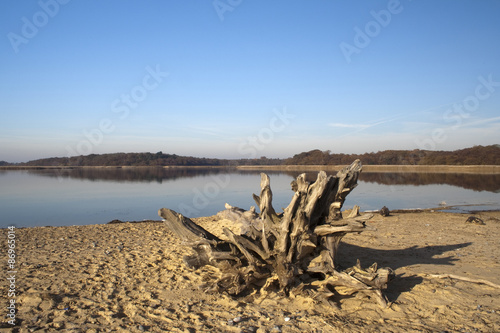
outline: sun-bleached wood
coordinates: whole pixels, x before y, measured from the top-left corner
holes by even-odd
[[[286,295],[301,293],[311,294],[317,299],[331,304],[337,287],[375,299],[381,306],[387,306],[387,300],[381,291],[386,288],[393,273],[389,268],[378,268],[376,264],[364,270],[358,261],[356,266],[340,271],[337,265],[338,250],[342,238],[348,233],[360,232],[374,229],[367,226],[365,222],[374,215],[359,215],[359,206],[355,206],[347,218],[343,218],[341,210],[346,197],[357,185],[358,177],[362,169],[361,161],[357,160],[330,177],[323,171],[319,172],[316,181],[309,183],[304,173],[291,183],[294,193],[289,204],[280,215],[275,210],[272,204],[272,194],[269,175],[261,173],[261,194],[252,196],[260,210],[258,214],[253,207],[248,211],[226,204],[226,209],[218,214],[241,225],[241,234],[236,234],[227,228],[223,230],[225,241],[210,233],[187,218],[169,209],[163,208],[159,212],[168,228],[196,252],[183,258],[188,267],[196,268],[206,265],[210,265],[220,268],[221,277],[209,284],[209,289],[241,296],[251,294],[259,290],[262,296],[273,290]]]

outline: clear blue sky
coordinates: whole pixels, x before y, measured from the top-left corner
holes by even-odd
[[[42,0],[38,1],[0,1],[0,160],[17,162],[46,157],[95,153],[160,151],[182,155],[227,158],[266,157],[286,157],[315,148],[334,152],[358,153],[392,149],[421,149],[448,150],[500,143],[500,0],[454,0],[348,1],[318,0],[117,1]]]

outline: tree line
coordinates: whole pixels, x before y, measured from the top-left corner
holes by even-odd
[[[389,150],[359,154],[332,153],[331,151],[322,151],[317,149],[297,154],[290,158],[282,159],[262,157],[255,159],[229,159],[203,158],[188,156],[181,156],[174,154],[166,154],[162,152],[152,153],[129,153],[95,154],[83,156],[43,158],[23,163],[12,164],[0,160],[0,166],[44,166],[63,167],[86,166],[228,166],[251,165],[346,165],[359,158],[365,165],[500,165],[500,145],[491,145],[489,146],[476,146],[464,149],[452,151],[405,150]]]
[[[123,153],[101,154],[93,154],[84,156],[62,157],[56,157],[39,159],[23,163],[15,164],[18,166],[43,166],[64,167],[87,166],[157,166],[161,167],[166,166],[225,166],[250,165],[277,165],[282,164],[282,160],[278,159],[271,159],[264,157],[257,159],[243,159],[235,160],[211,158],[203,158],[188,156],[182,156],[174,154],[165,154],[161,151],[156,153]]]
[[[476,146],[464,149],[452,151],[433,151],[414,149],[416,150],[389,150],[360,154],[336,154],[329,151],[314,150],[295,155],[291,158],[284,160],[284,164],[291,165],[343,165],[351,163],[354,159],[360,159],[365,165],[500,165],[500,145],[492,145],[488,146]]]

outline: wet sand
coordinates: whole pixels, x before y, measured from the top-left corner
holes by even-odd
[[[215,268],[188,269],[182,262],[182,256],[191,250],[183,246],[161,222],[131,223],[62,227],[43,227],[16,229],[16,325],[13,330],[5,316],[9,299],[5,288],[0,297],[2,320],[0,332],[43,332],[55,330],[81,332],[331,332],[500,332],[500,289],[493,286],[447,278],[440,279],[427,274],[451,274],[472,279],[483,279],[500,286],[500,211],[475,214],[487,224],[479,225],[464,222],[469,215],[437,212],[395,213],[387,217],[377,215],[367,223],[378,230],[347,235],[340,247],[339,262],[344,267],[352,266],[358,257],[365,268],[374,262],[395,269],[396,277],[385,292],[392,304],[388,309],[383,309],[374,301],[345,295],[337,298],[339,309],[330,308],[304,297],[284,298],[271,294],[259,304],[221,294],[206,294],[198,288],[207,279],[219,275]],[[193,219],[212,233],[221,235],[223,226],[232,226],[232,222],[212,217]],[[1,254],[7,259],[7,229],[1,229]]]

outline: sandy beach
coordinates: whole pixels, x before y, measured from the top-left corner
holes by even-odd
[[[55,330],[81,332],[372,332],[500,332],[500,288],[494,286],[500,284],[500,212],[487,212],[476,214],[486,225],[466,223],[468,215],[437,212],[395,213],[387,217],[376,215],[367,223],[378,230],[347,235],[340,247],[340,265],[350,267],[360,258],[363,268],[375,263],[394,269],[396,276],[385,293],[392,305],[385,310],[373,301],[347,296],[337,298],[339,309],[325,306],[305,297],[284,298],[271,294],[260,303],[248,298],[234,298],[224,294],[207,294],[198,289],[205,281],[218,274],[217,269],[206,266],[197,270],[188,269],[182,262],[182,255],[191,251],[169,232],[162,222],[127,223],[63,227],[42,227],[15,229],[15,295],[15,326],[10,325],[6,316],[11,299],[5,287],[0,297],[2,308],[1,332],[43,332]],[[221,235],[223,226],[236,227],[229,221],[213,216],[193,220],[216,235]],[[2,228],[0,249],[7,262],[8,230]],[[431,275],[449,275],[471,279],[475,282],[461,280],[457,278],[441,278]]]

